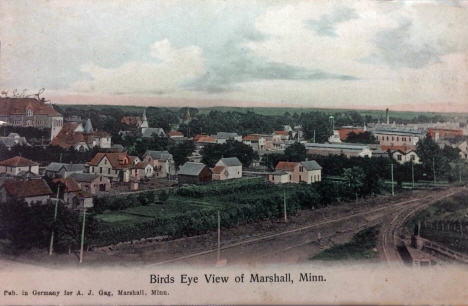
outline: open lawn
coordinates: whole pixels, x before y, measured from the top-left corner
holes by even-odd
[[[333,246],[310,258],[312,260],[340,261],[345,260],[365,260],[377,258],[377,253],[375,249],[377,246],[377,237],[379,230],[377,226],[373,226],[365,229],[356,234],[348,243]]]

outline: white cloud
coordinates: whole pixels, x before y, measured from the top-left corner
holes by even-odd
[[[84,65],[81,70],[87,73],[93,79],[90,81],[83,81],[77,82],[72,85],[72,91],[91,93],[108,93],[125,94],[129,93],[138,94],[164,94],[174,92],[178,90],[178,85],[187,80],[203,76],[205,73],[204,62],[202,51],[199,47],[193,46],[178,49],[173,47],[167,39],[155,42],[151,47],[150,54],[152,57],[161,61],[158,63],[134,61],[125,63],[117,68],[105,68],[97,66],[93,64]]]

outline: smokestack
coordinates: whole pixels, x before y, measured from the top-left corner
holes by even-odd
[[[387,107],[386,112],[386,123],[389,124],[389,110]]]

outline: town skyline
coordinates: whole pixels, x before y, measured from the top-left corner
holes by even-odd
[[[467,112],[468,78],[466,67],[468,53],[467,6],[466,2],[432,1],[352,2],[326,1],[304,2],[243,1],[239,2],[198,2],[138,1],[136,5],[106,1],[90,6],[89,2],[53,1],[3,1],[0,5],[2,13],[0,20],[1,51],[0,58],[0,86],[1,90],[26,89],[30,93],[46,87],[45,97],[57,104],[80,104],[212,107],[216,106],[271,107],[383,109],[388,108],[404,111]],[[35,3],[36,9],[28,10],[28,3]]]

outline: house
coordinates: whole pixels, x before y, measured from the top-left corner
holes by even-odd
[[[212,171],[213,173],[213,180],[226,180],[231,179],[242,178],[242,164],[237,157],[232,157],[230,158],[221,158],[215,165]]]
[[[90,166],[89,173],[94,174],[98,176],[102,176],[107,177],[112,181],[118,181],[129,182],[130,178],[130,171],[133,166],[140,161],[138,157],[129,156],[125,153],[97,153],[94,157],[88,164]]]
[[[59,186],[58,191],[58,198],[62,200],[66,207],[73,210],[93,207],[93,198],[92,194],[88,192],[81,189],[77,182],[73,178],[69,177],[70,178],[64,178],[54,179],[53,182]]]
[[[412,162],[419,165],[420,161],[419,157],[417,154],[414,149],[398,149],[396,150],[390,150],[390,155],[391,153],[392,158],[400,164],[404,164],[406,162]]]
[[[460,141],[454,144],[453,145],[454,148],[456,148],[460,149],[460,157],[463,159],[468,159],[468,141],[466,140],[462,141]]]
[[[289,140],[290,138],[289,132],[285,130],[278,130],[274,131],[273,135],[275,135],[280,136],[281,140]]]
[[[237,133],[219,132],[217,134],[212,137],[215,137],[218,141],[219,143],[220,139],[224,139],[226,141],[231,140],[242,141],[242,136],[238,135]]]
[[[10,133],[8,136],[4,137],[0,137],[0,146],[2,146],[10,150],[13,146],[18,145],[27,146],[31,146],[27,141],[25,137],[20,137],[19,134],[15,133]]]
[[[251,134],[253,135],[248,135],[243,137],[242,140],[243,143],[247,145],[251,146],[254,151],[265,150],[266,150],[265,145],[266,141],[266,137],[264,135],[256,134]]]
[[[25,158],[18,156],[11,158],[0,162],[0,173],[5,173],[12,176],[17,176],[20,172],[25,171],[29,171],[36,174],[39,174],[39,164],[35,162]]]
[[[0,98],[0,121],[6,122],[8,125],[16,126],[42,128],[50,128],[51,132],[50,141],[58,134],[62,127],[63,123],[63,115],[56,111],[51,104],[47,103],[44,98],[40,99],[38,94],[36,98],[14,98],[10,97]]]
[[[177,173],[178,178],[178,182],[179,186],[183,186],[185,184],[198,184],[196,185],[207,183],[212,181],[212,172],[204,163],[199,163],[187,162],[180,168],[178,174]]]
[[[143,179],[148,178],[153,176],[153,166],[150,164],[146,162],[138,162],[138,163],[134,165],[131,169],[131,176],[133,179],[138,181]]]
[[[75,173],[84,173],[86,170],[86,165],[84,164],[74,164],[70,163],[70,164],[53,162],[47,166],[45,170],[45,175],[51,178],[66,178],[72,174]]]
[[[148,150],[143,156],[143,161],[150,164],[154,169],[154,176],[158,177],[169,178],[175,175],[175,166],[172,154],[167,151],[156,151]]]
[[[276,184],[283,183],[305,183],[310,184],[321,181],[321,172],[322,168],[317,162],[312,160],[313,161],[293,162],[288,162],[280,161],[275,168],[276,171],[270,174],[269,175],[269,181]]]
[[[65,123],[60,131],[52,140],[50,144],[52,146],[58,146],[66,149],[73,148],[78,151],[83,152],[93,148],[97,146],[101,148],[111,148],[111,136],[103,131],[94,131],[90,119],[88,119],[84,127],[82,123],[73,122],[71,123]]]
[[[168,132],[167,135],[168,136],[172,139],[176,140],[180,139],[184,139],[184,134],[182,132],[176,131],[172,131],[174,132]]]
[[[5,202],[10,199],[23,199],[29,204],[39,201],[43,203],[50,199],[52,192],[47,183],[42,179],[37,180],[17,181],[4,181],[2,186],[0,188],[0,202]]]
[[[94,174],[88,173],[75,173],[70,175],[70,179],[71,178],[78,184],[81,189],[94,195],[100,192],[107,192],[111,190],[111,183],[109,178],[102,176],[98,176]]]
[[[461,129],[453,129],[433,128],[427,128],[427,133],[436,141],[440,139],[447,139],[452,138],[459,137],[463,136],[463,130]]]
[[[372,152],[369,145],[361,144],[354,144],[332,143],[319,144],[317,143],[305,143],[305,146],[309,155],[339,155],[343,154],[349,157],[353,156],[360,157],[372,157]]]
[[[196,143],[196,145],[199,150],[206,146],[207,145],[211,144],[215,144],[218,143],[216,138],[208,136],[204,137],[200,137]]]

